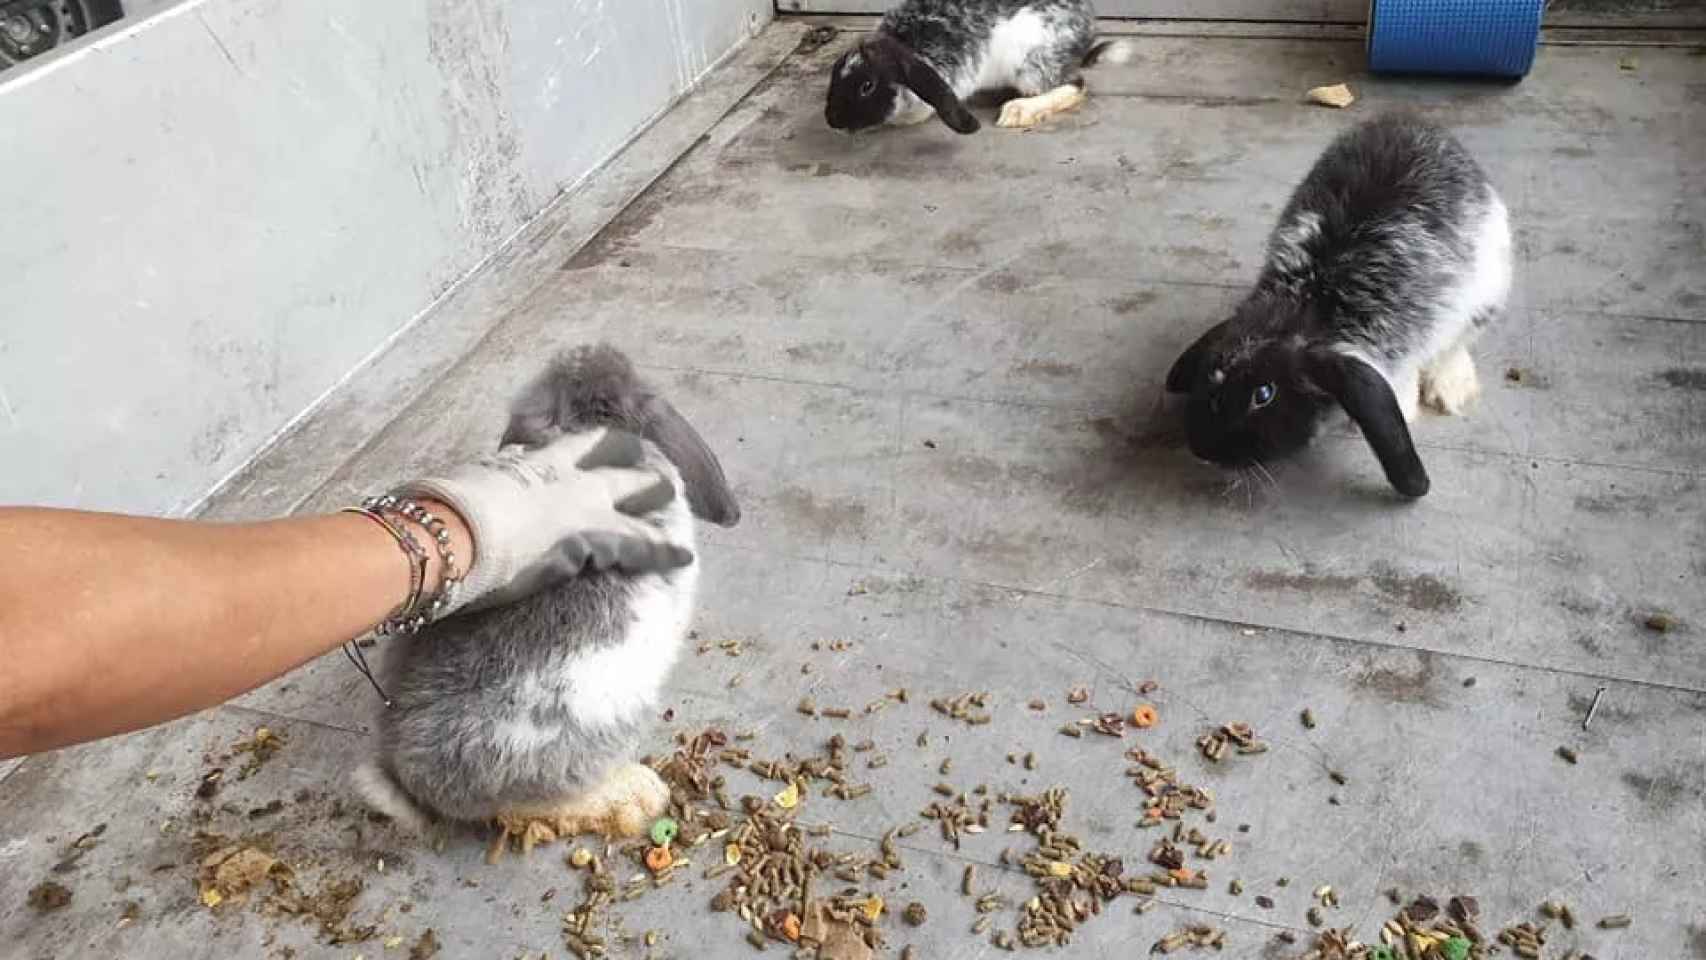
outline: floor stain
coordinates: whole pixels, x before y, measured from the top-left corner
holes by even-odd
[[[1029,359],[1011,365],[1011,372],[1020,375],[1047,378],[1061,378],[1076,377],[1082,373],[1082,369],[1079,365],[1057,361],[1038,359]]]
[[[847,531],[862,535],[866,532],[868,513],[866,505],[851,498],[819,496],[802,487],[788,486],[777,492],[770,500],[778,509],[789,526],[808,529],[826,537]]]
[[[1659,813],[1668,813],[1685,799],[1696,793],[1685,780],[1673,771],[1664,771],[1655,776],[1635,771],[1628,771],[1622,775],[1621,780],[1641,802]]]
[[[1696,391],[1706,391],[1706,368],[1673,368],[1663,371],[1658,375],[1661,380],[1672,388]]]
[[[1390,667],[1370,667],[1354,679],[1355,686],[1395,703],[1414,703],[1437,707],[1443,705],[1436,688],[1438,671],[1434,653],[1419,650],[1416,654],[1417,666],[1412,672]]]
[[[1129,315],[1137,312],[1159,299],[1159,294],[1153,291],[1145,290],[1107,300],[1105,305],[1117,315]]]
[[[1449,612],[1459,610],[1463,605],[1463,596],[1439,578],[1429,574],[1404,575],[1393,569],[1385,568],[1376,571],[1370,579],[1377,589],[1388,598],[1402,603],[1417,612]]]
[[[1246,583],[1255,589],[1268,592],[1292,591],[1312,594],[1325,592],[1342,593],[1354,590],[1360,582],[1360,578],[1352,576],[1302,573],[1289,573],[1277,571],[1257,571],[1246,576]]]
[[[1465,840],[1459,843],[1458,853],[1466,862],[1478,864],[1484,860],[1484,848],[1478,843],[1471,840]]]

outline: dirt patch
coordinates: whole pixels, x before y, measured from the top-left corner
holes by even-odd
[[[1635,771],[1624,772],[1620,779],[1644,804],[1659,813],[1668,813],[1695,792],[1688,783],[1674,771],[1664,771],[1655,776]]]
[[[1001,270],[980,279],[977,284],[980,288],[1004,294],[1012,294],[1018,291],[1023,285],[1023,281],[1016,275],[1009,271]]]
[[[1304,573],[1290,573],[1278,571],[1257,571],[1246,576],[1246,583],[1253,588],[1265,592],[1298,592],[1311,594],[1330,593],[1345,593],[1354,591],[1361,579],[1351,576]]]
[[[1029,359],[1011,365],[1010,371],[1019,375],[1055,379],[1075,377],[1082,373],[1082,368],[1076,364],[1040,359]]]
[[[1138,312],[1159,299],[1159,294],[1152,291],[1140,291],[1135,293],[1109,299],[1104,304],[1117,315],[1129,315]]]
[[[1430,574],[1405,575],[1390,569],[1380,569],[1369,578],[1374,586],[1386,597],[1419,612],[1450,612],[1458,610],[1463,606],[1463,597],[1442,580]]]
[[[850,498],[820,497],[803,487],[789,486],[775,494],[774,503],[790,524],[806,528],[824,536],[830,536],[839,531],[850,531],[861,535],[866,531],[868,513],[866,505]]]
[[[1658,374],[1659,379],[1672,388],[1685,390],[1706,392],[1706,368],[1671,368]]]
[[[1393,667],[1368,667],[1352,681],[1358,688],[1368,691],[1392,703],[1414,703],[1437,707],[1442,705],[1437,686],[1439,679],[1435,656],[1426,650],[1416,653],[1417,665],[1413,671],[1407,671]]]

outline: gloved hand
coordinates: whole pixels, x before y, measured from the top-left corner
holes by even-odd
[[[642,468],[643,449],[639,438],[621,431],[599,429],[565,436],[540,448],[506,447],[493,457],[456,467],[443,475],[406,484],[399,492],[405,496],[439,500],[454,508],[467,524],[474,544],[474,559],[452,603],[440,614],[503,605],[587,571],[615,569],[634,574],[666,571],[692,563],[692,551],[670,541],[665,531],[636,517],[670,504],[677,493],[670,482],[654,471]]]

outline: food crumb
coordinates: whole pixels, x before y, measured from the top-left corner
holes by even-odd
[[[1321,86],[1310,89],[1307,94],[1309,101],[1316,104],[1339,109],[1347,107],[1357,99],[1347,84],[1340,84]]]
[[[73,896],[72,890],[58,883],[48,879],[31,888],[27,895],[27,904],[38,912],[45,913],[61,909],[69,904]]]

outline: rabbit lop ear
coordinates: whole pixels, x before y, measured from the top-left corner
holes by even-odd
[[[1190,393],[1197,376],[1198,370],[1207,347],[1217,339],[1228,321],[1224,321],[1212,327],[1188,347],[1177,359],[1168,373],[1165,384],[1166,390],[1171,393]]]
[[[948,126],[960,134],[972,134],[979,130],[980,124],[937,71],[907,46],[891,37],[881,36],[878,40],[889,61],[896,65],[899,72],[898,80],[936,110],[938,117]]]
[[[1335,398],[1357,424],[1379,460],[1391,485],[1405,497],[1418,498],[1428,494],[1430,481],[1413,443],[1400,406],[1388,382],[1380,372],[1364,361],[1335,351],[1315,351],[1308,356],[1306,369],[1311,380]]]
[[[651,395],[644,400],[641,409],[641,435],[656,444],[681,473],[691,511],[701,519],[727,527],[733,527],[740,519],[741,511],[731,491],[720,463],[696,431],[674,407],[661,397]]]

